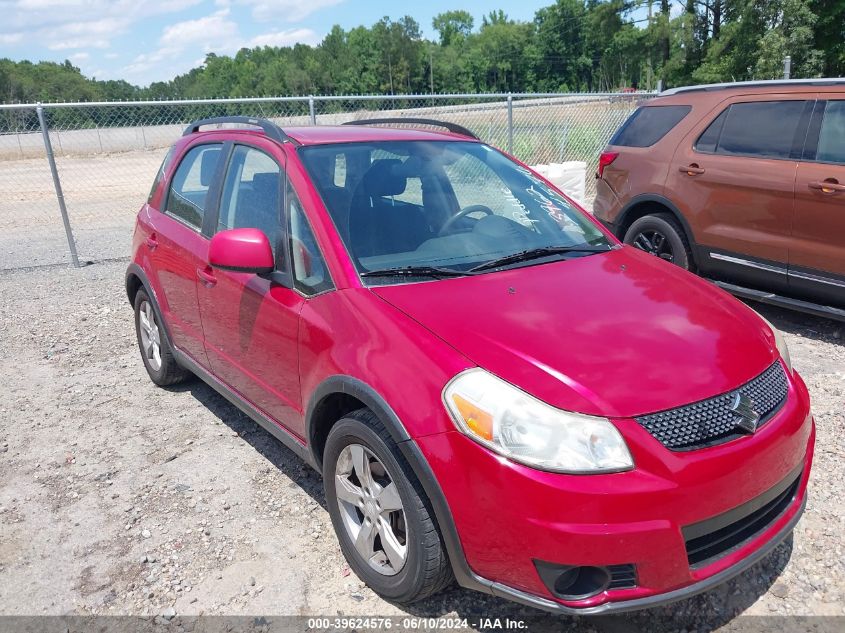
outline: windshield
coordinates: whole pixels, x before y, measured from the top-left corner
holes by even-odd
[[[395,141],[322,145],[301,148],[301,156],[360,274],[367,277],[369,283],[397,283],[410,276],[429,277],[463,274],[478,274],[482,271],[541,263],[564,257],[580,257],[613,247],[601,231],[562,197],[526,169],[485,144],[460,141]]]

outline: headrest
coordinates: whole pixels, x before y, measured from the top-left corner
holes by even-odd
[[[408,178],[402,173],[402,161],[395,159],[381,159],[373,162],[363,179],[364,188],[368,196],[393,196],[402,194],[405,190]]]
[[[267,173],[257,173],[253,175],[253,191],[268,196],[277,194],[279,186],[280,174],[276,172],[269,172]]]
[[[206,187],[210,186],[217,169],[218,160],[221,154],[221,148],[212,148],[204,151],[201,156],[200,182],[202,186]]]

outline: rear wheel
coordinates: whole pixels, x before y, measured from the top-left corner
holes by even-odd
[[[417,480],[392,438],[369,409],[361,409],[350,414],[332,427],[326,442],[323,471],[326,501],[332,522],[346,560],[361,580],[384,598],[403,604],[411,603],[436,593],[451,583],[452,575],[440,533]]]
[[[134,304],[136,332],[139,347],[145,368],[152,381],[159,386],[167,386],[182,382],[191,376],[190,372],[178,365],[175,359],[164,329],[160,314],[157,307],[143,288],[136,293]]]
[[[691,250],[688,241],[682,228],[674,217],[667,212],[642,217],[635,221],[626,232],[624,242],[687,270],[692,268]]]

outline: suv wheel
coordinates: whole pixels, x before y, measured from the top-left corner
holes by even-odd
[[[332,427],[326,442],[323,471],[326,501],[332,522],[346,560],[359,577],[378,594],[389,600],[406,604],[428,597],[449,585],[452,580],[452,574],[439,531],[418,481],[390,435],[370,410],[362,409],[349,414]]]
[[[184,381],[192,374],[178,365],[172,353],[157,306],[152,301],[144,289],[140,289],[136,295],[134,303],[136,333],[139,347],[144,365],[152,381],[159,386],[172,385]]]
[[[647,215],[635,221],[627,231],[624,238],[624,242],[676,265],[686,270],[690,270],[692,262],[690,247],[683,230],[673,216],[667,212],[653,215]]]

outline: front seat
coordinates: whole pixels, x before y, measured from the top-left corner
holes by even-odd
[[[396,202],[393,197],[404,193],[408,178],[403,172],[403,162],[396,159],[375,160],[354,191],[350,207],[348,233],[352,251],[359,258],[416,250],[425,241],[433,237],[422,209],[408,203]]]

